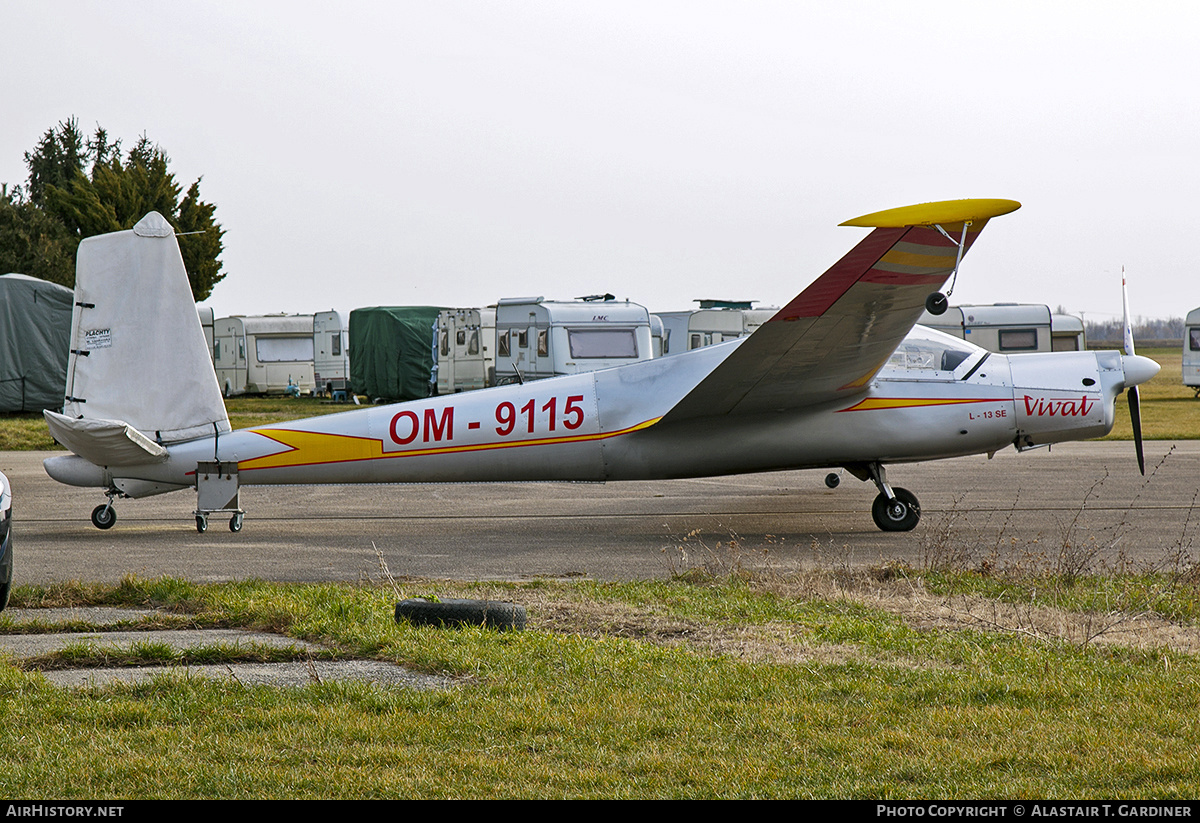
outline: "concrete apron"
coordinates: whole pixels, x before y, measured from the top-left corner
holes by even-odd
[[[97,654],[107,651],[127,652],[136,645],[163,644],[178,652],[203,647],[232,649],[252,647],[294,650],[298,660],[280,663],[227,663],[200,665],[177,664],[43,670],[46,680],[62,687],[91,687],[117,683],[140,683],[158,677],[205,678],[231,681],[246,685],[298,686],[336,680],[354,680],[418,689],[446,688],[454,684],[452,679],[413,672],[395,664],[370,660],[317,660],[312,657],[327,649],[321,645],[275,634],[235,629],[193,629],[136,631],[137,624],[171,616],[155,611],[99,607],[52,609],[8,609],[0,614],[0,654],[19,660],[35,658],[70,647],[91,646]],[[63,625],[63,631],[32,634],[19,633],[21,625]]]

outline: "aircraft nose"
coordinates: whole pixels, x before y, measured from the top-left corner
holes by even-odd
[[[1147,357],[1135,355],[1122,355],[1122,362],[1125,378],[1124,382],[1127,388],[1139,385],[1154,377],[1160,370],[1160,365],[1155,361]]]

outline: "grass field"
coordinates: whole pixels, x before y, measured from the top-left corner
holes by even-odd
[[[347,410],[354,407],[346,404],[333,404],[318,398],[254,397],[244,396],[226,399],[225,403],[232,427],[238,429],[281,422]],[[60,448],[50,436],[42,415],[34,414],[0,415],[0,450],[48,450]]]
[[[149,684],[60,691],[35,672],[0,662],[0,794],[25,798],[767,798],[1194,798],[1200,795],[1200,667],[1195,651],[1196,574],[1075,580],[1070,587],[1040,573],[1022,578],[890,569],[853,574],[846,570],[798,576],[710,575],[695,569],[672,580],[624,584],[539,582],[520,585],[407,582],[403,592],[386,585],[270,585],[258,582],[201,586],[174,580],[126,581],[120,586],[17,587],[13,605],[122,604],[172,609],[190,626],[249,626],[325,643],[344,656],[376,658],[459,679],[450,690],[424,692],[360,683],[318,683],[292,690],[165,676]],[[391,613],[398,597],[430,594],[510,600],[526,604],[531,620],[525,632],[397,626]],[[1175,633],[1147,638],[1123,630],[1153,622]]]

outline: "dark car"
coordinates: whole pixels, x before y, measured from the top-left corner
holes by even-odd
[[[12,500],[11,487],[7,478],[4,474],[0,472],[0,612],[7,606],[11,589],[13,573],[11,524],[11,506]]]

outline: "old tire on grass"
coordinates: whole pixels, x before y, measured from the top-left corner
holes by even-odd
[[[503,630],[523,630],[526,622],[526,611],[524,607],[516,604],[498,601],[462,599],[448,599],[433,601],[422,598],[414,598],[397,602],[394,619],[398,622],[404,620],[413,624],[452,627],[466,625],[478,625]]]

